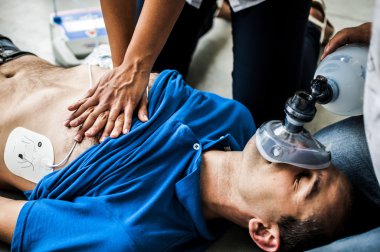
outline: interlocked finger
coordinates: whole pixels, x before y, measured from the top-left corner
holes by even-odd
[[[71,121],[76,118],[83,114],[85,111],[91,107],[96,107],[94,106],[98,105],[98,101],[95,99],[89,99],[84,102],[76,111],[72,113],[68,119],[68,121]],[[104,109],[105,110],[108,108]]]
[[[116,120],[112,131],[110,136],[112,137],[110,138],[115,138],[119,137],[122,132],[124,121],[124,114],[119,114],[119,115]]]
[[[124,118],[123,133],[126,134],[129,132],[131,127],[133,114],[134,108],[132,104],[133,103],[129,103],[124,109]]]
[[[106,111],[105,108],[100,107],[98,106],[93,112],[89,114],[82,126],[82,131],[85,132],[90,128],[92,127],[92,132],[90,132],[94,135],[95,135],[103,128],[93,127],[94,122],[96,121],[100,114]],[[82,137],[82,139],[84,135],[83,133]],[[80,141],[82,141],[81,139]]]
[[[99,131],[99,129],[103,129],[105,126],[106,125],[109,113],[109,111],[104,111],[99,115],[93,125],[85,132],[85,136],[88,137],[94,137]]]
[[[148,113],[147,108],[148,104],[147,93],[144,93],[143,97],[141,99],[138,111],[138,117],[140,121],[144,122],[148,121]]]

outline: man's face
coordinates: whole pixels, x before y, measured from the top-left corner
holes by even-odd
[[[302,220],[306,219],[312,216],[316,216],[320,217],[327,222],[336,217],[342,215],[341,199],[346,199],[346,189],[350,186],[346,177],[334,167],[320,170],[309,170],[285,164],[277,164],[268,162],[261,156],[256,147],[255,141],[251,139],[244,150],[244,165],[247,169],[248,173],[241,177],[239,187],[242,194],[251,202],[256,214],[268,221],[277,222],[281,216],[289,215]]]

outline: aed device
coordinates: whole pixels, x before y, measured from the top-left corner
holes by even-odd
[[[77,9],[62,11],[57,11],[54,0],[54,4],[55,12],[50,14],[50,20],[49,22],[53,53],[57,63],[62,66],[73,66],[81,64],[86,57],[97,47],[102,44],[108,44],[108,40],[102,13],[100,8],[96,7]]]

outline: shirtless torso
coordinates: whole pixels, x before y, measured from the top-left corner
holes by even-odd
[[[67,110],[67,106],[73,102],[83,97],[84,93],[90,86],[89,73],[87,64],[67,69],[54,66],[47,62],[35,56],[23,56],[0,66],[0,109],[1,113],[0,122],[0,172],[4,173],[11,173],[5,168],[4,157],[4,149],[8,136],[13,129],[20,126],[41,134],[47,136],[52,142],[55,154],[55,162],[60,162],[67,154],[74,143],[73,139],[77,131],[77,128],[68,128],[64,126],[64,122],[71,112]],[[86,138],[82,143],[77,145],[68,162],[70,162],[90,146],[96,144],[98,140]],[[92,66],[91,71],[94,85],[96,84],[102,74],[108,70]],[[5,181],[0,181],[0,187],[4,186]],[[12,179],[12,175],[8,174],[7,179]],[[19,189],[29,189],[29,187]]]

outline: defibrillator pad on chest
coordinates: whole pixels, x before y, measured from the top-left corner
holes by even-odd
[[[54,170],[49,165],[54,163],[54,150],[51,141],[45,136],[21,127],[17,127],[9,134],[4,151],[4,160],[7,167],[11,172],[18,176],[33,182],[37,183],[46,175],[52,172]]]

